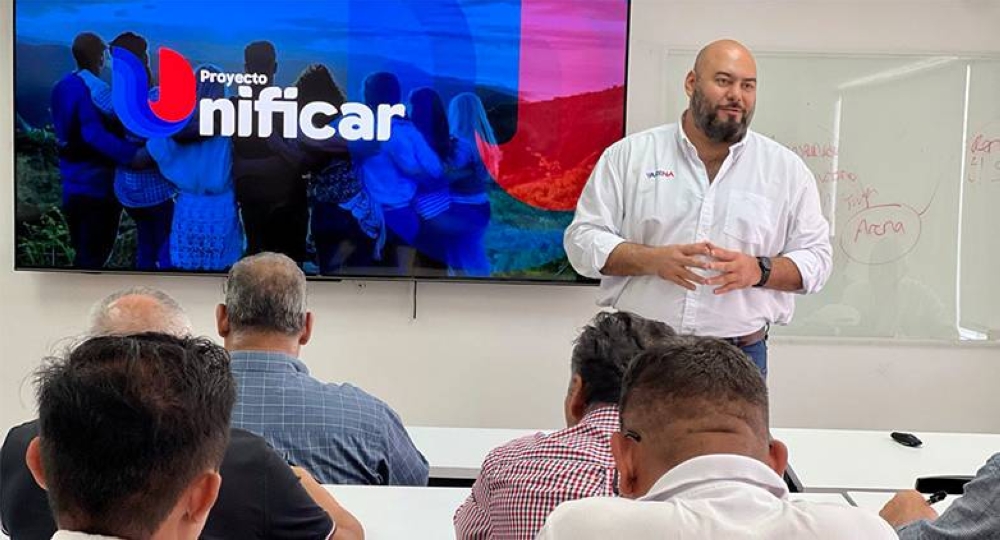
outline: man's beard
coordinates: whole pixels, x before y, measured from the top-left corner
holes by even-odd
[[[746,133],[753,115],[753,110],[744,110],[741,119],[737,121],[718,118],[718,107],[714,107],[707,103],[701,90],[696,85],[690,101],[690,109],[696,126],[711,140],[715,142],[732,144],[741,141]]]

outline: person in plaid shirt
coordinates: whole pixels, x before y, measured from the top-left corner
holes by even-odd
[[[313,314],[306,307],[306,277],[296,262],[284,254],[265,252],[242,259],[232,266],[225,283],[225,302],[216,309],[217,329],[231,355],[231,366],[238,390],[231,426],[260,435],[292,463],[308,471],[322,484],[394,485],[426,486],[429,474],[428,462],[412,442],[398,414],[386,403],[351,384],[326,383],[311,376],[306,364],[299,358],[302,347],[309,342],[313,329]]]
[[[178,192],[177,187],[162,175],[155,162],[147,158],[145,167],[138,168],[118,166],[115,174],[114,193],[136,225],[136,243],[135,270],[166,270],[171,268],[169,243],[174,211],[174,199]],[[147,39],[135,33],[127,31],[117,36],[111,43],[112,47],[120,47],[132,53],[145,64],[148,78],[152,82]],[[145,147],[146,139],[127,131],[126,140]],[[149,94],[151,100],[159,100],[159,87],[151,87]]]
[[[578,338],[572,353],[570,387],[564,403],[567,428],[547,435],[541,433],[512,441],[491,451],[487,456],[469,497],[457,511],[454,520],[457,539],[533,539],[550,512],[562,502],[587,497],[612,495],[614,490],[614,462],[610,445],[611,434],[618,430],[619,418],[617,403],[623,374],[630,360],[648,347],[674,335],[674,331],[665,324],[625,312],[602,312],[586,327]]]

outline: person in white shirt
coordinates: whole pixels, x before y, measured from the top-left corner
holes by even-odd
[[[721,337],[742,348],[767,376],[766,336],[769,324],[788,324],[794,309],[793,293],[815,293],[823,287],[831,271],[830,227],[822,215],[815,178],[800,158],[783,146],[748,129],[755,110],[757,78],[755,61],[750,51],[735,41],[721,40],[704,47],[683,83],[690,102],[680,121],[631,135],[609,147],[599,160],[580,197],[573,221],[565,231],[564,246],[571,263],[580,274],[601,280],[598,303],[666,322],[680,333]]]
[[[895,531],[874,512],[845,505],[790,501],[782,476],[789,458],[784,444],[769,437],[768,396],[764,379],[751,361],[734,346],[714,337],[679,336],[637,355],[625,374],[619,406],[621,429],[611,440],[622,498],[601,497],[564,502],[550,514],[537,540],[626,538],[632,540],[671,538],[677,539],[776,540],[895,540]]]

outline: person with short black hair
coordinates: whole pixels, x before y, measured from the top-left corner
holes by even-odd
[[[259,136],[257,115],[252,115],[250,137],[233,137],[233,179],[246,239],[246,254],[251,255],[267,251],[283,253],[301,264],[306,260],[306,240],[309,222],[306,183],[302,176],[304,164],[297,161],[289,161],[277,153],[268,143],[268,138]],[[264,87],[276,87],[275,76],[278,70],[278,65],[275,45],[269,41],[254,41],[246,46],[244,52],[244,68],[246,73],[266,76],[267,84],[250,85],[254,99]],[[237,118],[237,130],[241,127]]]
[[[550,434],[538,434],[513,441],[495,449],[488,454],[470,495],[456,513],[454,520],[457,538],[468,539],[491,538],[532,539],[542,526],[547,515],[561,502],[593,496],[612,495],[614,485],[614,462],[610,446],[611,435],[618,429],[618,399],[623,374],[630,360],[638,353],[675,335],[666,324],[624,312],[601,312],[579,335],[572,353],[570,383],[564,405],[567,428]]]
[[[50,363],[38,371],[39,437],[30,442],[25,459],[36,481],[46,489],[59,530],[52,538],[83,538],[90,537],[195,539],[199,536],[222,483],[218,470],[228,442],[230,417],[236,391],[226,351],[208,340],[151,333],[132,336],[93,337],[72,350],[67,357]]]
[[[538,540],[627,538],[633,540],[666,537],[782,540],[814,539],[819,540],[896,539],[894,531],[874,513],[853,507],[790,501],[782,475],[787,465],[788,449],[769,435],[768,394],[764,379],[753,362],[735,346],[717,338],[681,336],[641,353],[634,359],[623,378],[620,405],[620,429],[611,439],[622,498],[595,498],[566,502],[550,514]]]
[[[291,461],[309,471],[323,484],[427,485],[429,470],[427,461],[415,447],[397,413],[384,402],[352,385],[325,383],[310,376],[307,366],[298,358],[302,347],[309,342],[313,329],[313,314],[306,308],[306,276],[290,257],[275,253],[263,253],[240,260],[231,268],[225,284],[225,302],[216,309],[217,329],[233,359],[233,371],[240,389],[234,413],[234,426],[261,435],[278,450],[287,453]]]
[[[362,537],[362,526],[325,489],[301,469],[294,469],[261,437],[240,429],[231,429],[229,444],[220,469],[223,481],[218,498],[200,535],[201,540],[248,539],[347,540]],[[5,534],[16,540],[46,540],[56,532],[56,526],[44,492],[32,478],[24,459],[28,445],[39,434],[38,421],[33,420],[10,429],[0,450],[0,516]],[[180,305],[164,291],[148,287],[131,287],[114,292],[95,304],[91,312],[88,336],[119,336],[151,331],[185,337],[191,334],[190,321]]]
[[[60,79],[53,88],[51,96],[51,112],[59,159],[59,169],[62,186],[62,211],[65,216],[73,249],[73,267],[98,270],[106,264],[115,243],[122,208],[113,191],[115,165],[128,165],[136,156],[140,146],[128,142],[122,137],[121,128],[113,119],[105,117],[94,103],[91,87],[108,95],[107,86],[99,77],[105,65],[107,46],[98,35],[88,32],[76,35],[72,45],[72,52],[77,69]]]

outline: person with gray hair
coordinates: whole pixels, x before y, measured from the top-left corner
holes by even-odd
[[[232,368],[239,390],[233,417],[234,426],[259,434],[296,464],[309,471],[323,484],[426,485],[429,471],[427,461],[415,447],[398,416],[388,405],[353,385],[325,383],[313,378],[299,356],[312,334],[314,318],[307,308],[305,275],[293,260],[282,254],[265,252],[242,259],[230,269],[225,285],[225,303],[216,307],[217,330],[232,356]]]
[[[138,286],[115,291],[97,303],[92,307],[88,332],[90,336],[127,335],[153,331],[181,337],[190,335],[192,331],[190,320],[179,304],[169,295],[161,290],[150,287]]]
[[[617,402],[625,369],[636,354],[673,336],[675,331],[666,324],[625,312],[600,312],[581,332],[572,351],[570,385],[563,404],[567,428],[547,434],[540,433],[509,442],[491,451],[487,456],[470,495],[453,517],[458,539],[503,538],[511,540],[532,540],[550,512],[561,502],[588,497],[612,495],[614,486],[614,462],[610,446],[611,435],[618,429],[619,418]]]
[[[363,538],[362,526],[318,482],[302,469],[292,468],[263,438],[242,429],[231,429],[228,446],[222,461],[220,473],[224,481],[200,537],[206,540],[232,538],[344,540]],[[48,540],[56,532],[56,525],[46,499],[46,493],[32,478],[25,461],[25,454],[30,443],[39,433],[38,419],[11,428],[0,451],[0,521],[6,534],[17,540]],[[192,334],[190,322],[182,307],[167,293],[159,289],[139,286],[116,291],[96,303],[92,309],[88,337],[123,336],[154,332],[187,338]]]
[[[636,356],[623,378],[620,406],[620,431],[614,434],[611,442],[619,476],[621,498],[593,498],[563,503],[549,516],[538,540],[627,538],[633,540],[660,538],[723,538],[729,540],[814,540],[896,539],[895,532],[873,512],[848,506],[789,501],[787,486],[781,477],[787,465],[788,451],[784,444],[769,436],[768,392],[763,377],[752,361],[735,346],[717,338],[680,336]]]

